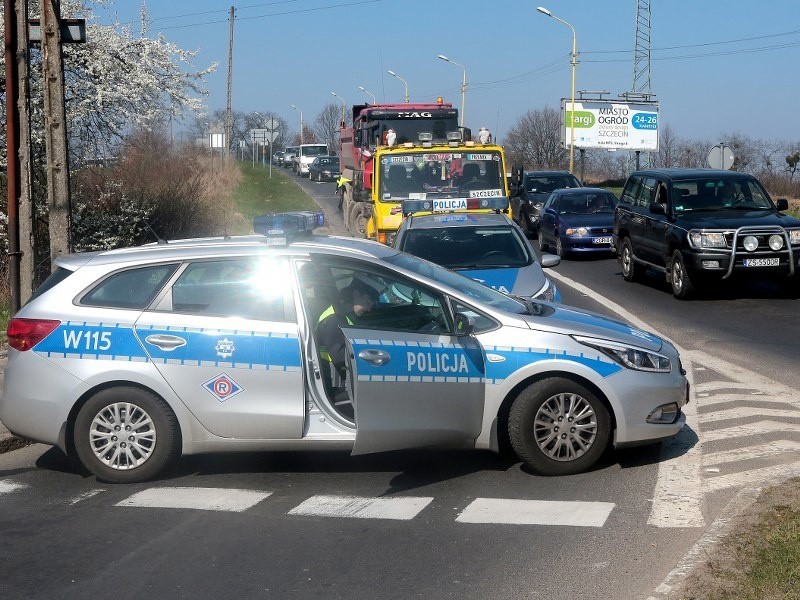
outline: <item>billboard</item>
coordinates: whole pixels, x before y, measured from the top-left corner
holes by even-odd
[[[570,117],[573,116],[572,132],[575,148],[590,149],[594,148],[617,149],[636,151],[658,151],[658,102],[631,102],[608,100],[574,100],[574,115],[572,115],[572,103],[570,99],[561,99],[561,105],[564,127],[562,131],[562,141],[565,147],[569,147],[571,136]]]

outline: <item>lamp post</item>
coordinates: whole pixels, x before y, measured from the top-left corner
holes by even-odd
[[[404,79],[391,70],[388,70],[388,74],[400,80],[404,83],[405,89],[405,100],[404,98],[405,103],[409,103],[408,85],[405,79]]]
[[[463,129],[464,125],[465,97],[467,86],[467,79],[466,68],[462,65],[452,60],[445,56],[440,54],[438,58],[444,61],[452,64],[459,67],[463,69],[463,76],[461,88],[461,115],[460,124]]]
[[[363,87],[362,86],[358,86],[360,90],[364,92],[372,97],[372,102],[374,106],[376,103],[376,99],[375,95],[367,90]]]
[[[342,121],[344,122],[346,119],[346,104],[345,100],[336,94],[335,92],[331,91],[331,93],[333,96],[338,98],[342,103]]]
[[[303,121],[302,110],[300,109],[294,105],[290,105],[290,107],[296,110],[300,113],[300,143],[302,146],[303,142]]]
[[[571,55],[572,79],[571,104],[570,115],[570,165],[569,169],[572,174],[574,170],[574,115],[575,93],[575,79],[577,60],[577,50],[576,33],[574,28],[571,24],[560,18],[554,15],[544,7],[537,7],[537,11],[566,25],[572,30],[573,36],[573,46]]]

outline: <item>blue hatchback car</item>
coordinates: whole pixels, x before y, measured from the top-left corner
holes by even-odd
[[[618,198],[608,190],[597,188],[578,188],[576,189],[562,189],[554,191],[543,206],[538,235],[539,246],[542,252],[553,246],[556,254],[562,258],[568,253],[613,253],[612,238],[614,214]]]

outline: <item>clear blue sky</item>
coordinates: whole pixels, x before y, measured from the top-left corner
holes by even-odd
[[[299,113],[289,106],[298,106],[309,124],[326,104],[341,102],[330,94],[333,90],[349,104],[371,100],[358,86],[373,92],[379,101],[402,102],[404,83],[386,73],[390,68],[408,82],[410,101],[430,102],[440,95],[460,108],[462,69],[436,58],[441,53],[465,66],[467,72],[466,123],[475,131],[483,125],[495,131],[501,142],[508,129],[528,110],[559,107],[561,97],[570,97],[572,33],[567,26],[536,11],[541,5],[576,28],[578,53],[577,90],[609,90],[612,97],[632,89],[637,0],[174,0],[147,0],[151,35],[160,32],[184,48],[199,50],[198,68],[218,61],[218,71],[210,77],[208,105],[212,111],[226,106],[230,6],[236,6],[232,108],[246,112],[272,110],[299,129]],[[789,0],[652,0],[651,41],[651,88],[660,104],[661,124],[669,124],[679,137],[717,141],[734,131],[765,140],[800,142],[800,121],[794,117],[800,97],[800,2]],[[99,17],[108,24],[113,14],[139,32],[141,0],[118,0]]]

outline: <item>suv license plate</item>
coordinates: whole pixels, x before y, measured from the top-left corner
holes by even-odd
[[[596,244],[601,245],[599,244],[611,245],[612,241],[612,237],[598,237],[593,239],[593,243]]]
[[[744,267],[762,267],[779,266],[779,258],[751,258],[749,259],[744,259]]]

